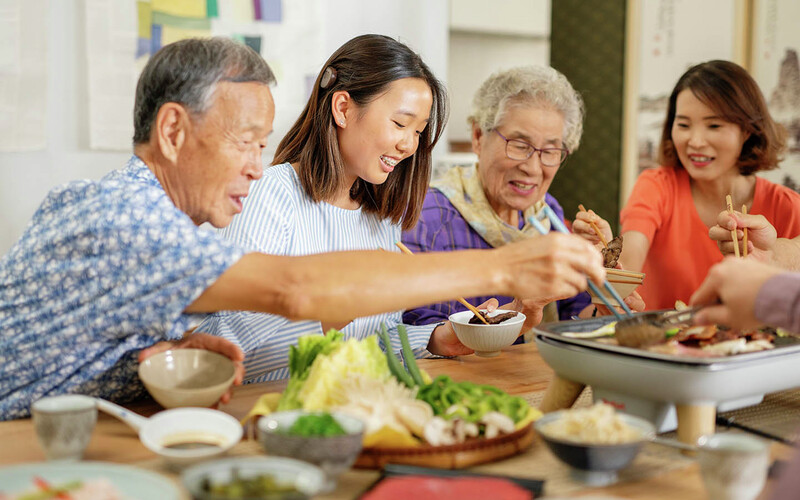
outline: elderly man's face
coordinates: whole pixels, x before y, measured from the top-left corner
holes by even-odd
[[[472,139],[473,151],[479,156],[479,173],[487,199],[499,217],[507,223],[516,226],[518,222],[518,212],[524,210],[543,199],[559,167],[542,166],[539,153],[535,153],[526,160],[512,160],[506,156],[506,141],[494,131],[484,132],[475,124]],[[562,147],[564,122],[562,114],[552,109],[527,105],[516,105],[509,108],[496,128],[505,138],[522,140],[538,148]]]
[[[221,81],[217,86],[211,106],[203,116],[193,119],[187,132],[186,141],[178,160],[179,179],[176,186],[169,186],[176,205],[189,215],[196,224],[207,222],[218,228],[229,224],[235,214],[242,212],[242,199],[248,195],[250,181],[259,179],[262,175],[261,151],[267,145],[267,137],[271,133],[274,116],[274,103],[269,86],[252,82],[238,83]]]

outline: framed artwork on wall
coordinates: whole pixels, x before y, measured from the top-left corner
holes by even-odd
[[[772,116],[785,127],[788,133],[787,142],[787,150],[779,169],[759,174],[774,182],[782,184],[800,192],[800,63],[797,56],[800,51],[800,31],[796,28],[800,17],[800,4],[795,0],[755,0],[753,8],[753,20],[751,62],[750,67],[751,73],[758,83],[766,99]]]
[[[625,82],[625,92],[623,110],[623,153],[621,175],[620,206],[624,205],[640,172],[645,169],[658,166],[658,148],[670,93],[680,76],[691,66],[708,60],[719,59],[731,60],[745,66],[747,62],[750,0],[706,0],[699,2],[680,0],[629,0],[627,7]]]

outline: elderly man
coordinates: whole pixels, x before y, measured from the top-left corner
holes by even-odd
[[[267,64],[253,50],[230,40],[194,38],[166,46],[149,61],[138,81],[135,106],[134,154],[125,167],[97,181],[77,181],[50,191],[19,241],[0,262],[0,420],[27,416],[32,402],[41,397],[61,393],[82,393],[125,402],[142,393],[136,374],[138,360],[167,347],[196,347],[219,351],[240,362],[243,354],[227,340],[202,334],[183,335],[199,322],[199,314],[225,310],[254,310],[292,317],[342,323],[350,318],[465,295],[489,293],[529,296],[570,296],[586,286],[585,273],[596,280],[604,279],[599,254],[577,237],[560,236],[490,251],[411,257],[376,251],[339,253],[299,257],[280,257],[248,252],[198,226],[206,221],[217,227],[225,226],[241,209],[251,181],[262,176],[261,152],[272,129],[274,106],[269,87],[275,80]],[[367,295],[369,303],[354,299]]]

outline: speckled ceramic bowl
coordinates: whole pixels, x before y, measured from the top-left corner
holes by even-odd
[[[290,435],[286,433],[298,417],[312,413],[302,410],[294,410],[273,413],[258,420],[258,439],[268,454],[289,457],[305,461],[319,466],[325,473],[328,480],[324,491],[334,490],[339,475],[350,468],[360,453],[362,448],[364,425],[361,421],[353,417],[339,413],[331,413],[347,434],[338,436],[325,436],[311,437]]]
[[[615,483],[617,479],[617,471],[624,468],[630,464],[638,453],[645,442],[653,438],[656,432],[653,424],[643,419],[625,414],[617,414],[627,424],[641,432],[641,439],[630,442],[618,444],[599,444],[583,443],[549,436],[541,431],[542,427],[558,419],[563,415],[564,411],[556,411],[545,415],[534,423],[534,427],[556,457],[572,467],[572,477],[592,486],[603,486]]]
[[[450,315],[449,319],[460,342],[466,346],[474,350],[476,355],[486,357],[497,356],[503,348],[512,345],[519,336],[526,317],[523,313],[517,312],[517,316],[495,325],[487,325],[483,323],[472,324],[468,321],[475,315],[470,311],[462,311]],[[513,311],[501,309],[496,309],[489,317]]]
[[[167,350],[153,355],[139,365],[139,376],[147,390],[157,402],[166,408],[187,407],[208,407],[214,405],[232,384],[235,376],[235,367],[233,361],[223,355],[203,349],[186,349]]]

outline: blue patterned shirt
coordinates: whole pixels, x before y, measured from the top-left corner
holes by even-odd
[[[235,244],[197,226],[173,204],[152,172],[138,157],[133,156],[124,169],[112,172],[99,181],[76,181],[52,190],[34,215],[21,238],[0,262],[0,420],[28,416],[30,403],[44,396],[65,393],[82,393],[119,401],[130,400],[143,392],[136,376],[138,351],[162,340],[177,339],[202,318],[182,312],[230,266],[244,254]]]

